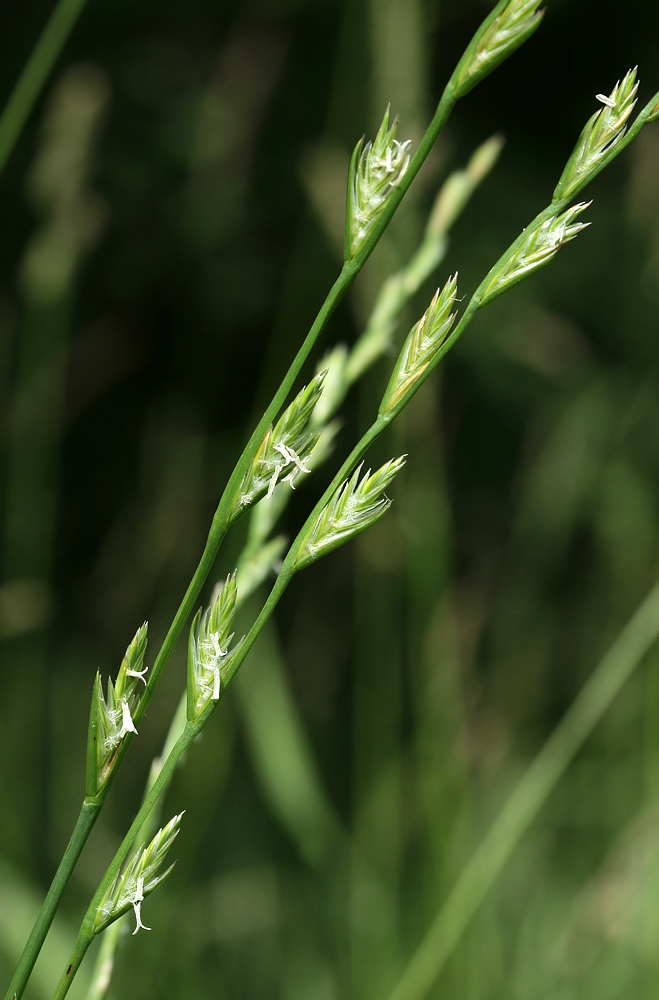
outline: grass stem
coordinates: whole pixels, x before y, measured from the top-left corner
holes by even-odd
[[[6,995],[6,1000],[20,1000],[45,938],[59,905],[65,889],[83,847],[98,815],[98,808],[93,804],[85,801],[82,807],[69,842],[48,892],[38,918],[23,951],[17,968]]]
[[[7,161],[50,73],[87,1],[88,0],[59,0],[43,30],[9,98],[0,118],[0,172],[4,169]]]

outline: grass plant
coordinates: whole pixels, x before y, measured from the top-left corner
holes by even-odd
[[[373,142],[358,141],[348,168],[343,265],[306,336],[225,482],[199,562],[156,654],[151,661],[146,623],[138,628],[114,680],[94,681],[88,732],[85,794],[75,827],[7,991],[6,1000],[22,998],[69,881],[133,741],[148,725],[147,711],[177,643],[193,612],[229,531],[248,513],[248,523],[232,569],[191,623],[187,649],[187,683],[160,756],[154,762],[141,805],[92,896],[52,1000],[61,1000],[68,992],[93,941],[103,935],[86,998],[98,1000],[110,991],[116,952],[132,918],[135,935],[148,927],[142,905],[172,870],[164,861],[186,821],[181,811],[159,827],[161,799],[250,652],[255,655],[264,636],[276,651],[272,615],[297,575],[382,520],[407,476],[405,451],[365,472],[365,454],[377,451],[381,435],[419,404],[415,395],[481,309],[545,266],[588,225],[580,219],[590,204],[574,200],[659,114],[658,93],[632,119],[639,83],[634,69],[618,82],[583,129],[549,202],[499,257],[462,308],[457,274],[443,282],[410,330],[361,435],[298,528],[291,543],[275,530],[298,485],[319,471],[337,446],[337,415],[352,386],[390,351],[396,322],[445,256],[448,231],[499,156],[502,141],[492,138],[440,189],[419,247],[382,285],[363,333],[350,350],[339,344],[318,361],[316,373],[289,399],[330,318],[383,236],[445,127],[454,106],[533,35],[542,21],[539,0],[501,0],[480,25],[448,81],[429,125],[414,152],[410,140],[398,140],[399,124],[388,107]],[[656,587],[635,613],[508,798],[454,884],[407,965],[389,955],[397,980],[391,1000],[420,1000],[430,992],[522,837],[656,637],[659,619]],[[261,764],[261,779],[277,811],[311,865],[321,870],[338,854],[352,859],[352,924],[360,927],[360,895],[379,881],[379,864],[358,832],[345,828],[320,780],[275,652],[271,657],[271,715],[251,703],[248,679],[238,686],[254,754],[267,761],[266,727],[272,723],[274,758],[280,752],[288,764]],[[0,122],[0,167],[4,162],[82,5],[59,5]],[[368,933],[353,931],[353,987],[364,991]],[[430,899],[448,882],[440,859]],[[298,796],[291,795],[283,778],[285,768],[297,775]],[[397,768],[378,774],[386,797],[386,781],[401,782]],[[274,575],[276,579],[260,609],[256,601],[262,585]],[[391,866],[389,888],[396,892],[397,862]],[[397,904],[385,903],[379,916],[395,915]],[[413,655],[417,667],[424,654],[417,642]],[[374,905],[365,921],[378,926]]]

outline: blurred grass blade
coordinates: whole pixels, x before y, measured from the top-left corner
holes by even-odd
[[[305,860],[314,866],[324,861],[343,833],[342,826],[329,801],[301,720],[287,682],[285,669],[274,626],[268,625],[263,629],[253,657],[258,660],[258,671],[238,674],[236,688],[244,721],[248,745],[261,788],[273,811],[292,836]]]
[[[19,78],[0,117],[0,171],[2,171],[14,147],[31,111],[87,0],[59,0]]]
[[[422,1000],[428,993],[496,879],[548,797],[602,716],[659,635],[659,583],[642,603],[599,664],[562,720],[536,757],[492,825],[459,878],[391,995],[390,1000]]]

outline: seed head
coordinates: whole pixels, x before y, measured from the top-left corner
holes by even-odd
[[[591,202],[577,204],[530,230],[523,241],[502,263],[500,262],[493,268],[483,292],[480,304],[485,305],[523,279],[550,261],[563,246],[589,225],[589,223],[576,223],[572,221],[592,203]]]
[[[237,576],[235,572],[227,578],[224,585],[211,606],[202,614],[201,609],[194,619],[190,632],[188,650],[187,695],[187,716],[190,721],[194,720],[206,706],[210,700],[216,701],[220,698],[222,668],[236,650],[229,651],[229,645],[233,636],[229,631],[236,607],[237,587]]]
[[[93,692],[88,735],[86,795],[95,796],[107,780],[112,770],[120,744],[128,733],[138,734],[132,717],[139,704],[141,694],[139,686],[140,680],[146,686],[145,675],[148,669],[143,664],[147,643],[148,624],[144,623],[139,629],[127,649],[115,682],[108,678],[107,696],[104,696],[100,673],[96,677]]]
[[[235,521],[245,508],[264,495],[270,498],[279,482],[289,482],[292,488],[299,475],[310,471],[305,462],[317,441],[320,434],[309,429],[308,425],[315,406],[320,397],[326,373],[321,371],[297,396],[284,412],[275,426],[268,429],[244,478],[232,517]]]
[[[637,67],[627,73],[622,81],[618,81],[609,96],[601,94],[595,96],[604,105],[589,120],[584,128],[554,192],[553,200],[558,201],[572,197],[589,179],[604,159],[622,139],[627,129],[626,124],[636,103],[635,96],[638,90]]]
[[[380,216],[387,201],[405,174],[409,165],[411,139],[402,143],[396,140],[398,124],[397,118],[389,127],[389,105],[374,141],[363,146],[363,138],[359,141],[353,153],[349,172],[346,216],[345,259],[350,260],[354,257]]]
[[[541,0],[502,0],[485,21],[471,42],[457,67],[453,77],[456,97],[462,97],[528,39],[539,26],[545,11],[538,11]]]
[[[456,314],[451,312],[457,292],[457,274],[449,279],[442,290],[438,289],[428,309],[410,332],[400,354],[380,406],[380,414],[384,415],[414,393],[420,384],[420,379],[429,369],[451,330]]]
[[[350,539],[380,519],[392,503],[383,493],[385,489],[405,463],[405,455],[387,463],[373,474],[368,471],[359,482],[359,475],[362,468],[361,463],[351,477],[340,486],[325,508],[321,512],[302,543],[295,564],[295,570],[303,568]]]
[[[133,907],[136,921],[135,934],[140,929],[151,930],[143,924],[141,917],[141,905],[146,896],[152,892],[170,873],[174,864],[161,874],[160,869],[168,851],[178,834],[183,813],[173,817],[167,825],[158,831],[148,846],[136,850],[124,871],[118,874],[98,905],[92,932],[95,936]]]

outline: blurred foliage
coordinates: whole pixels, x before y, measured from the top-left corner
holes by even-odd
[[[151,933],[125,939],[110,997],[326,1000],[386,998],[450,887],[506,796],[656,577],[659,531],[659,128],[654,125],[590,188],[592,228],[539,275],[486,309],[369,461],[409,452],[388,516],[377,527],[298,578],[169,792],[166,815],[186,809],[173,876],[144,906]],[[67,841],[82,796],[88,704],[95,671],[115,672],[136,626],[148,617],[152,647],[163,636],[198,557],[217,498],[249,428],[275,387],[336,273],[348,152],[362,133],[372,133],[388,100],[401,119],[400,136],[418,138],[444,82],[489,3],[472,0],[198,0],[90,1],[0,182],[3,228],[0,250],[0,641],[0,977],[8,980],[32,914]],[[464,1000],[617,1000],[656,997],[659,983],[659,653],[650,655],[570,768],[442,975],[432,995]],[[495,130],[508,136],[502,159],[459,221],[440,278],[459,269],[461,295],[470,292],[506,245],[546,202],[595,100],[638,62],[644,102],[659,86],[659,8],[645,0],[630,0],[614,17],[593,0],[551,2],[540,33],[460,104],[433,156],[354,290],[330,323],[325,344],[355,341],[381,281],[413,252],[439,182]],[[185,682],[181,643],[73,878],[50,947],[41,958],[28,997],[45,996],[61,970],[61,952],[133,814]],[[1,11],[0,92],[8,94],[51,8],[49,0]],[[335,463],[373,415],[391,365],[384,361],[348,400]],[[327,479],[325,472],[299,486],[283,527],[291,534]],[[240,524],[226,544],[207,591],[233,567],[245,534]],[[402,321],[400,339],[430,299],[428,286]]]

